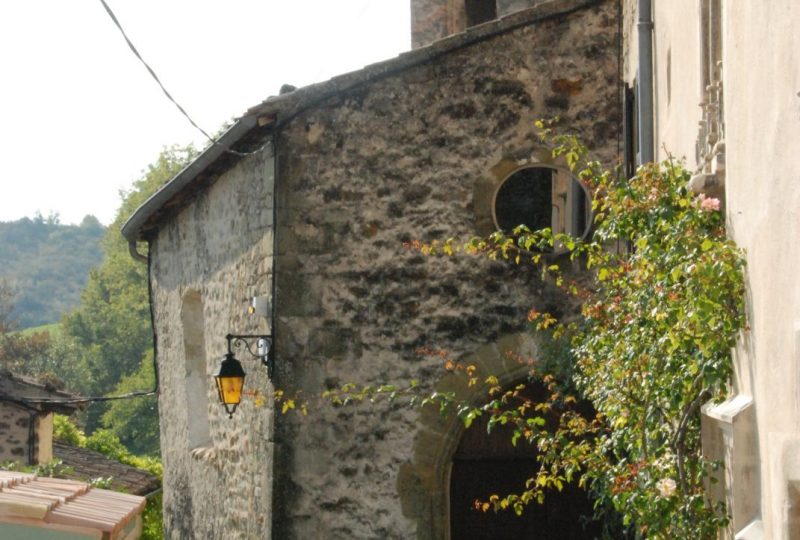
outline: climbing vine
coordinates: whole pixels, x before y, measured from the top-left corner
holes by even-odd
[[[524,511],[527,504],[542,503],[550,490],[560,490],[570,481],[590,491],[600,511],[609,510],[621,517],[623,528],[637,537],[662,540],[676,538],[713,539],[729,520],[723,503],[709,498],[706,488],[719,464],[703,458],[700,436],[700,408],[703,403],[725,399],[732,371],[731,350],[740,332],[747,331],[744,315],[744,259],[740,250],[727,238],[719,200],[688,192],[689,173],[674,160],[642,166],[630,180],[603,169],[599,163],[588,160],[586,150],[575,137],[555,134],[549,124],[539,122],[543,141],[552,146],[554,157],[564,159],[592,196],[593,235],[587,240],[519,227],[508,235],[500,233],[463,242],[413,242],[405,247],[430,255],[469,254],[540,266],[543,277],[577,300],[581,315],[564,321],[534,309],[527,315],[533,331],[559,351],[559,360],[518,358],[530,366],[530,381],[507,390],[501,387],[495,374],[483,373],[474,365],[462,365],[441,351],[419,351],[442,357],[443,369],[464,377],[467,385],[486,389],[486,403],[459,402],[453,392],[427,392],[416,382],[361,387],[352,383],[325,392],[313,400],[339,406],[382,399],[392,402],[401,399],[413,406],[436,406],[444,414],[456,413],[468,428],[479,416],[487,416],[489,429],[499,424],[513,427],[512,444],[530,444],[541,466],[522,493],[490,494],[474,503],[478,511]],[[307,415],[308,399],[279,391],[274,396],[284,414],[293,409]],[[526,383],[545,388],[547,397],[537,404],[523,396]],[[556,247],[567,253],[557,256],[552,253]],[[585,270],[574,272],[576,264]]]
[[[564,482],[574,481],[591,490],[599,505],[615,509],[627,527],[646,539],[713,538],[728,521],[723,503],[709,499],[705,488],[717,463],[708,462],[701,453],[700,406],[708,401],[725,399],[731,372],[731,350],[744,326],[743,254],[726,236],[719,200],[688,192],[689,173],[673,160],[642,166],[630,180],[603,170],[598,162],[586,161],[587,152],[574,137],[555,135],[547,124],[539,123],[544,139],[553,143],[553,156],[562,156],[593,196],[594,235],[586,242],[561,234],[517,228],[512,235],[497,234],[460,245],[454,241],[416,246],[424,252],[452,254],[461,250],[541,266],[544,277],[580,300],[581,318],[562,322],[548,314],[532,311],[528,316],[535,330],[567,343],[572,361],[566,381],[533,367],[531,376],[547,385],[551,398],[541,405],[515,399],[519,390],[489,389],[494,398],[481,407],[463,405],[457,410],[468,426],[476,415],[491,414],[490,425],[498,423],[515,425],[514,442],[526,441],[536,447],[542,468],[523,494],[493,495],[476,505],[483,510],[512,508],[520,513],[529,502],[545,500],[548,489],[560,489]],[[591,279],[573,280],[562,268],[564,259],[583,264]],[[556,426],[546,425],[544,416],[555,409],[560,416]],[[595,413],[579,413],[574,404],[586,399]],[[546,252],[562,245],[570,254],[559,259]]]

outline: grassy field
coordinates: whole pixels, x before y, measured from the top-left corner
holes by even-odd
[[[60,323],[51,323],[48,324],[27,328],[19,331],[21,334],[26,336],[31,335],[37,333],[48,332],[51,337],[56,337],[60,335],[62,330]]]

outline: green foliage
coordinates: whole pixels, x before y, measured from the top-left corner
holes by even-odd
[[[13,288],[7,279],[0,278],[0,334],[9,334],[17,328],[17,321],[13,316],[15,293]]]
[[[113,481],[114,480],[113,476],[104,477],[100,477],[92,478],[89,482],[90,486],[100,489],[112,489]]]
[[[77,346],[72,340],[60,333],[40,332],[26,332],[0,335],[0,365],[17,374],[30,376],[42,382],[51,384],[57,388],[72,391],[79,389],[83,381],[92,376],[85,366],[72,360],[77,356]]]
[[[102,243],[104,258],[102,264],[91,272],[88,283],[82,294],[80,306],[64,319],[64,331],[77,346],[77,357],[75,361],[92,375],[79,382],[78,390],[87,395],[109,395],[116,391],[119,385],[130,387],[130,379],[140,368],[144,357],[152,348],[152,335],[147,287],[147,266],[131,258],[126,241],[119,233],[122,224],[140,204],[184,167],[194,155],[194,149],[173,147],[164,150],[155,163],[151,164],[130,191],[123,193],[123,202]],[[100,418],[106,410],[105,406],[95,405],[88,411],[87,430],[92,431],[100,425]],[[119,421],[115,421],[112,429],[127,441],[134,440],[135,433],[125,433],[125,428]],[[151,426],[157,423],[157,415],[154,406],[139,411],[146,414]],[[152,440],[148,440],[144,446],[152,448]],[[110,420],[119,416],[111,414]]]
[[[101,418],[102,424],[119,438],[126,448],[135,454],[144,454],[153,455],[159,452],[159,443],[158,403],[157,396],[151,395],[129,400],[119,400],[110,402],[106,411]],[[139,390],[153,388],[155,384],[155,378],[152,351],[148,351],[143,358],[138,370],[132,374],[123,378],[114,390],[114,395],[122,395]]]
[[[710,465],[701,456],[699,407],[708,400],[723,400],[732,370],[730,352],[743,325],[743,256],[726,237],[717,203],[687,194],[688,172],[670,162],[642,168],[631,182],[608,182],[597,185],[602,195],[596,201],[597,222],[596,246],[584,248],[587,266],[595,268],[598,286],[584,304],[585,324],[576,331],[573,344],[578,361],[577,384],[612,428],[609,434],[599,437],[595,457],[599,462],[599,446],[616,456],[597,479],[606,485],[612,503],[651,537],[714,538],[725,517],[704,495],[703,483]],[[599,247],[615,239],[629,239],[635,248],[630,252],[619,254]]]
[[[158,493],[148,498],[142,517],[143,521],[142,540],[162,540],[164,537],[163,512],[163,493]]]
[[[67,312],[78,305],[81,290],[87,281],[90,268],[100,263],[102,256],[100,243],[106,229],[92,216],[87,216],[80,225],[64,225],[59,222],[57,214],[45,218],[38,214],[33,219],[25,218],[12,222],[0,222],[0,275],[12,285],[16,295],[16,299],[13,316],[23,328],[56,322]]]
[[[33,327],[29,327],[20,331],[23,335],[27,336],[35,334],[47,333],[52,337],[56,337],[61,335],[61,327],[60,323],[49,323]]]
[[[542,268],[542,277],[581,300],[581,320],[561,323],[548,314],[532,311],[529,318],[534,330],[556,339],[557,347],[567,346],[565,358],[573,358],[571,367],[558,369],[558,375],[571,379],[559,381],[541,370],[554,367],[540,362],[530,375],[548,388],[549,397],[541,403],[519,402],[515,389],[504,392],[496,386],[489,389],[489,402],[479,408],[438,393],[425,399],[444,410],[453,405],[467,427],[479,415],[490,414],[489,427],[499,423],[515,426],[514,443],[525,441],[536,447],[542,468],[523,493],[491,497],[481,507],[519,511],[532,502],[542,502],[548,490],[572,481],[592,491],[599,509],[613,508],[637,536],[655,539],[679,538],[714,539],[728,519],[722,502],[709,500],[705,489],[717,464],[704,460],[700,445],[700,406],[709,400],[724,400],[732,370],[731,350],[744,327],[744,257],[726,236],[720,201],[691,194],[687,188],[690,174],[672,160],[639,168],[635,177],[627,180],[602,169],[598,163],[585,161],[586,152],[574,137],[556,135],[542,122],[543,140],[554,143],[553,156],[564,156],[573,170],[585,164],[577,174],[593,195],[594,235],[589,241],[518,227],[510,237],[498,232],[487,239],[475,239],[462,246],[453,241],[413,246],[424,253],[450,255],[460,250],[521,263],[528,261]],[[575,279],[560,268],[567,257],[569,267],[581,262],[591,279]],[[542,255],[558,244],[571,252],[560,258]],[[586,400],[591,412],[579,405]]]
[[[25,465],[17,461],[7,461],[0,463],[0,469],[12,471],[17,471],[36,474],[37,476],[48,477],[59,477],[70,474],[74,472],[72,468],[63,464],[63,460],[55,459],[49,462],[35,465]]]
[[[85,435],[79,427],[71,421],[69,417],[64,415],[55,414],[53,424],[53,439],[62,443],[77,447],[86,447],[86,439]]]
[[[0,333],[0,364],[7,370],[20,374],[39,374],[40,370],[36,369],[36,365],[47,355],[51,345],[51,340],[48,333],[41,333],[25,334],[18,332],[7,334]]]
[[[54,420],[54,439],[74,446],[91,449],[122,463],[150,472],[159,478],[163,478],[163,467],[159,458],[151,456],[139,456],[131,453],[111,430],[99,429],[88,436],[67,416],[55,415]]]
[[[118,437],[112,432],[102,428],[94,431],[90,436],[86,437],[85,443],[85,447],[103,454],[117,461],[124,462],[123,460],[131,454],[120,441]]]

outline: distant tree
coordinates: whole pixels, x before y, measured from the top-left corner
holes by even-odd
[[[16,329],[17,322],[12,315],[14,304],[15,292],[6,279],[0,279],[0,334],[7,334]]]
[[[56,213],[45,218],[39,212],[33,219],[25,218],[12,222],[0,222],[0,277],[6,280],[16,293],[13,315],[22,329],[59,321],[63,314],[77,306],[91,267],[101,262],[102,256],[100,242],[106,229],[92,216],[87,216],[81,226],[62,225]]]
[[[86,229],[105,229],[96,217],[92,215],[86,215],[80,223],[80,227]]]
[[[30,376],[61,389],[68,387],[71,391],[79,388],[79,382],[86,379],[86,373],[76,372],[77,364],[68,360],[71,356],[69,352],[71,341],[59,335],[52,335],[49,331],[33,332],[17,331],[18,324],[13,314],[15,292],[6,281],[0,279],[0,367],[16,374]]]
[[[158,418],[158,401],[155,395],[128,400],[111,401],[101,420],[103,426],[116,435],[122,443],[130,452],[140,455],[146,454],[151,455],[159,453],[159,425],[154,419]],[[114,395],[123,395],[140,390],[154,388],[155,378],[152,351],[148,351],[143,358],[137,371],[121,380],[114,391]]]
[[[119,231],[122,225],[139,205],[184,167],[195,154],[193,148],[172,147],[164,150],[155,162],[149,165],[140,179],[134,183],[132,189],[121,193],[123,200],[115,218],[102,241],[104,256],[102,264],[91,272],[79,307],[64,319],[64,332],[73,339],[78,349],[77,361],[91,376],[87,381],[85,392],[92,395],[110,395],[119,391],[138,390],[133,383],[141,383],[147,388],[153,388],[152,380],[136,375],[152,346],[152,339],[146,265],[132,259],[126,242]],[[141,411],[144,416],[135,418],[138,424],[127,427],[126,421],[120,420],[119,410],[108,417],[116,434],[123,440],[130,442],[144,429],[138,422],[145,421],[152,423],[149,430],[157,434],[157,412],[150,401],[150,407]],[[86,427],[88,433],[101,425],[101,417],[108,407],[104,405],[95,405],[89,409]],[[132,401],[127,406],[136,407],[140,406]]]

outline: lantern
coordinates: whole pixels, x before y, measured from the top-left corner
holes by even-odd
[[[241,401],[244,382],[246,374],[240,362],[234,357],[233,353],[229,351],[221,361],[217,370],[214,376],[216,383],[219,397],[230,419]]]

